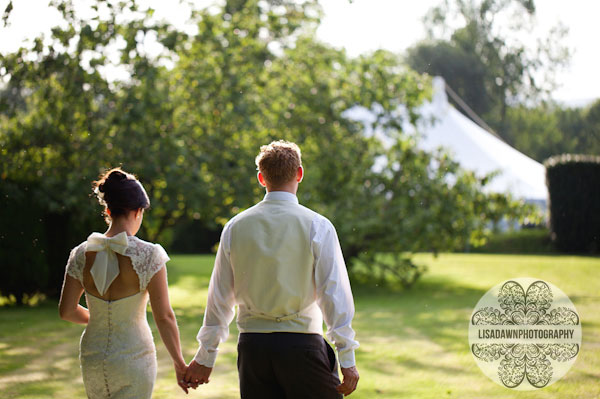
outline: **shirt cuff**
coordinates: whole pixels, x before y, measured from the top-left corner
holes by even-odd
[[[349,368],[355,366],[355,354],[354,350],[347,350],[349,351],[338,352],[339,362],[341,367],[344,368]]]
[[[217,351],[208,352],[204,347],[200,346],[194,358],[197,363],[206,367],[213,368],[216,360]]]

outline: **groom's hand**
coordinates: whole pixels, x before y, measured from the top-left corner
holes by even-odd
[[[345,396],[350,395],[356,388],[359,378],[359,374],[355,366],[347,368],[341,368],[342,373],[343,377],[342,385],[337,386],[337,391]]]
[[[213,368],[201,365],[194,360],[192,360],[189,365],[186,372],[184,379],[189,385],[195,389],[197,386],[209,382],[209,378]]]

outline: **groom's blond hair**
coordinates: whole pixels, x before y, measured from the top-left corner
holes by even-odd
[[[298,146],[292,142],[282,140],[278,140],[266,145],[261,146],[260,151],[255,160],[258,169],[269,184],[275,186],[286,184],[296,178],[298,169],[301,165],[301,152]]]

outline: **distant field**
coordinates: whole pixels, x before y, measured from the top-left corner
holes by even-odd
[[[600,397],[600,258],[569,256],[492,255],[486,254],[443,254],[436,258],[422,253],[415,261],[429,266],[429,272],[409,291],[397,292],[366,286],[354,287],[357,313],[354,324],[361,346],[357,353],[357,362],[361,377],[358,390],[350,397],[358,399],[389,398],[478,398],[518,398],[595,399]],[[483,375],[471,357],[467,340],[468,320],[477,301],[491,287],[504,280],[515,277],[535,277],[551,282],[567,294],[576,306],[582,321],[583,343],[577,362],[564,378],[551,386],[535,392],[516,392],[496,385]],[[83,327],[59,320],[56,302],[49,301],[34,308],[0,308],[0,398],[42,399],[47,398],[85,398],[78,362],[78,341]],[[191,359],[196,349],[195,337],[202,320],[213,256],[180,256],[173,257],[168,265],[171,300],[178,316],[186,359]],[[222,346],[211,383],[191,393],[190,397],[221,399],[238,398],[235,343],[237,332],[233,324],[229,340]],[[154,399],[186,397],[176,386],[170,360],[164,346],[157,340],[159,372]],[[151,321],[156,339],[158,334]]]

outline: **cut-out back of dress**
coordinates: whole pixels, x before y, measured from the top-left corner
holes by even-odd
[[[100,299],[107,301],[113,301],[125,298],[136,294],[140,292],[140,287],[139,278],[134,269],[130,258],[116,253],[119,264],[119,274],[111,284],[105,294],[101,295],[97,289],[90,271],[96,256],[96,252],[85,252],[85,264],[83,270],[83,280],[82,284],[85,290],[88,294]]]
[[[118,255],[119,273],[110,285],[104,296],[101,297],[90,274],[90,269],[95,260],[96,252],[86,252],[86,241],[71,251],[66,270],[67,274],[80,282],[86,291],[86,299],[90,315],[89,321],[80,341],[80,358],[82,375],[88,398],[95,399],[151,399],[153,387],[156,376],[156,354],[152,334],[147,321],[148,284],[154,275],[163,268],[169,259],[163,248],[159,245],[143,241],[133,236],[128,236],[125,255]]]

